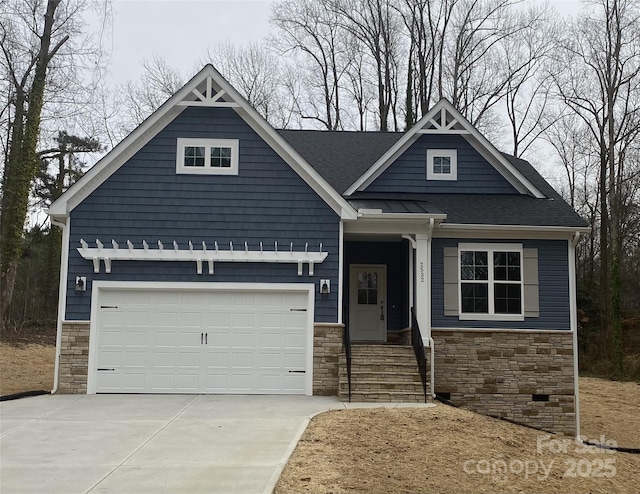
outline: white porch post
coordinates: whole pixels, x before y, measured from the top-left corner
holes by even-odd
[[[416,305],[415,309],[417,321],[420,328],[422,339],[426,346],[428,346],[431,333],[431,239],[429,234],[416,234]]]

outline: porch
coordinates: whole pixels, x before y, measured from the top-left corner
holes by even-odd
[[[408,402],[423,403],[431,401],[429,349],[425,347],[415,312],[416,302],[416,243],[414,237],[402,234],[376,235],[363,235],[351,234],[344,240],[343,291],[344,350],[339,359],[339,396],[343,401],[364,402]],[[425,272],[424,278],[425,284],[428,277]]]

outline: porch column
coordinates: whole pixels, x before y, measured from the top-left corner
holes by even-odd
[[[431,331],[431,242],[430,235],[426,234],[416,234],[416,305],[415,310],[417,320],[425,346],[427,347]]]

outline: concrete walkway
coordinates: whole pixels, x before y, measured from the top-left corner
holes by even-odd
[[[198,395],[112,395],[52,396],[46,395],[0,403],[0,493],[49,493],[53,494],[94,493],[140,494],[145,493],[270,493],[312,415],[323,411],[348,407],[335,397]]]

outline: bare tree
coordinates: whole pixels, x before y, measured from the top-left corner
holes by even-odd
[[[179,71],[172,67],[161,57],[154,54],[151,59],[142,59],[143,73],[137,81],[129,80],[118,89],[119,97],[125,113],[127,121],[131,122],[130,130],[141,123],[152,113],[177,91],[182,87],[185,79]]]
[[[282,63],[277,54],[266,44],[260,44],[252,42],[244,46],[236,46],[229,42],[225,42],[208,50],[204,62],[213,64],[222,74],[247,100],[261,115],[275,127],[287,127],[291,121],[293,109],[283,81],[287,78],[287,72],[283,70]]]
[[[336,13],[315,0],[284,0],[273,5],[272,23],[280,29],[281,36],[272,40],[271,44],[283,54],[291,53],[299,56],[308,69],[305,73],[308,87],[314,90],[305,105],[299,108],[301,118],[319,121],[328,130],[343,128],[341,109],[341,81],[350,62],[346,51],[345,32],[341,29]],[[318,96],[323,104],[319,107],[316,103]]]
[[[41,135],[43,111],[48,98],[57,91],[63,95],[78,70],[78,54],[87,55],[87,40],[82,34],[81,13],[87,4],[82,0],[49,0],[45,2],[37,0],[6,0],[0,4],[0,69],[8,83],[2,88],[8,91],[8,107],[4,112],[9,126],[4,167],[1,220],[0,261],[0,317],[3,321],[12,298],[17,268],[23,245],[23,230],[29,203],[29,193],[39,165],[36,152]]]
[[[526,153],[542,133],[552,125],[557,117],[549,118],[554,114],[546,111],[550,100],[551,77],[543,70],[544,65],[555,50],[559,35],[558,23],[553,18],[554,13],[546,6],[530,8],[515,15],[517,25],[525,26],[525,30],[519,30],[512,36],[505,38],[501,42],[504,54],[504,61],[508,78],[505,90],[505,100],[508,122],[511,130],[512,154],[519,157]]]
[[[555,90],[561,100],[589,131],[599,159],[598,179],[600,210],[600,304],[602,329],[609,335],[613,348],[613,354],[618,370],[622,371],[622,355],[620,299],[621,295],[620,266],[625,244],[625,225],[632,207],[629,183],[638,181],[637,169],[630,170],[629,159],[640,135],[640,5],[634,0],[594,0],[588,10],[575,24],[564,41],[556,63],[564,69],[555,75]]]
[[[329,0],[326,7],[336,13],[338,21],[343,28],[357,39],[367,50],[372,61],[374,76],[377,81],[377,107],[379,128],[382,132],[389,130],[389,119],[393,120],[395,130],[398,130],[397,114],[392,114],[398,98],[398,85],[397,78],[399,70],[399,59],[401,51],[401,38],[400,34],[401,22],[397,11],[393,6],[394,2],[390,0]]]

